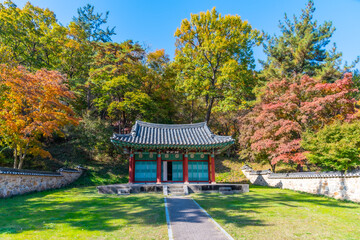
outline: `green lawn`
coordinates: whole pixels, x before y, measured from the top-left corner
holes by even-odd
[[[87,187],[85,188],[73,188],[37,193],[5,199],[0,199],[0,239],[135,239],[168,239],[165,215],[163,194],[136,194],[128,196],[105,195],[97,194],[95,187]],[[235,239],[359,239],[360,233],[360,205],[292,191],[262,187],[251,187],[249,193],[232,195],[206,194],[195,194],[191,195]]]
[[[273,188],[259,187],[251,187],[249,193],[233,195],[205,194],[191,195],[226,231],[236,239],[343,239],[360,239],[360,205],[355,203],[345,202],[339,201],[332,199],[292,191]]]
[[[168,239],[163,196],[160,194],[143,194],[126,196],[106,195],[97,194],[95,187],[88,187],[86,188],[75,188],[35,193],[23,196],[19,196],[7,199],[0,199],[0,239],[105,239]]]

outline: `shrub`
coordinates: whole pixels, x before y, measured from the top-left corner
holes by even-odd
[[[98,117],[94,117],[89,113],[85,113],[82,118],[78,126],[74,128],[71,134],[71,137],[77,140],[77,145],[81,148],[88,154],[91,159],[96,160],[102,159],[103,160],[116,153],[115,146],[111,143],[110,138],[113,134],[113,130],[109,122]]]
[[[340,170],[338,171],[351,170],[359,166],[360,166],[360,122],[358,121],[351,123],[343,123],[337,122],[331,125],[326,126],[316,133],[305,133],[301,145],[307,152],[306,156],[309,161],[320,167],[324,170]]]

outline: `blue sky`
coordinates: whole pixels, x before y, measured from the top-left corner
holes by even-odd
[[[126,40],[131,39],[147,46],[152,50],[163,49],[172,57],[174,56],[175,44],[174,31],[179,27],[182,19],[189,18],[190,14],[208,10],[215,6],[220,13],[225,14],[239,14],[244,20],[248,20],[253,27],[271,34],[279,34],[278,24],[279,20],[283,19],[285,12],[290,16],[294,14],[299,15],[301,11],[305,6],[308,0],[186,0],[177,1],[173,0],[100,0],[89,1],[77,0],[32,0],[31,3],[40,7],[47,8],[54,11],[59,21],[64,25],[68,24],[71,20],[73,16],[77,14],[77,8],[81,7],[89,3],[94,5],[97,12],[101,12],[110,11],[109,20],[109,26],[115,26],[117,35],[113,37],[113,41],[120,42]],[[343,52],[343,60],[351,63],[360,53],[360,29],[359,25],[360,21],[360,0],[315,0],[315,8],[316,6],[315,18],[320,23],[326,20],[331,21],[336,28],[332,41],[336,43],[339,50]],[[263,54],[262,47],[257,47],[254,51],[256,59],[264,59],[265,55]],[[13,0],[21,8],[26,2],[26,1]],[[260,67],[258,62],[256,62],[258,68]]]

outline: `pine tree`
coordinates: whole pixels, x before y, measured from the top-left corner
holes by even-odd
[[[286,78],[297,76],[306,75],[330,82],[341,77],[344,71],[340,68],[342,53],[337,52],[335,43],[329,51],[327,47],[335,30],[331,22],[325,21],[321,26],[317,21],[313,19],[315,10],[314,2],[310,0],[305,9],[302,10],[302,14],[298,17],[294,16],[292,21],[285,13],[284,23],[280,21],[279,27],[281,31],[281,35],[271,37],[267,36],[267,40],[264,44],[264,50],[267,56],[267,61],[260,61],[264,68],[262,75],[266,80],[270,80]]]

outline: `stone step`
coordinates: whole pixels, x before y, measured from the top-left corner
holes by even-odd
[[[117,191],[117,195],[129,195],[130,193],[130,188],[121,188],[123,189],[118,189]]]
[[[180,193],[184,194],[184,190],[180,191],[170,191],[167,193],[173,193],[171,194],[176,193]]]
[[[219,193],[224,194],[233,194],[234,193],[231,187],[220,187],[219,189]]]
[[[169,189],[183,189],[182,185],[181,187],[169,187]]]
[[[184,191],[184,188],[182,187],[169,187],[168,189],[171,191]]]
[[[188,195],[189,193],[188,188],[189,187],[185,185],[183,186],[168,186],[168,193],[169,193],[173,196],[179,196]]]
[[[184,191],[184,189],[183,188],[179,188],[173,189],[174,188],[169,188],[169,191]]]

